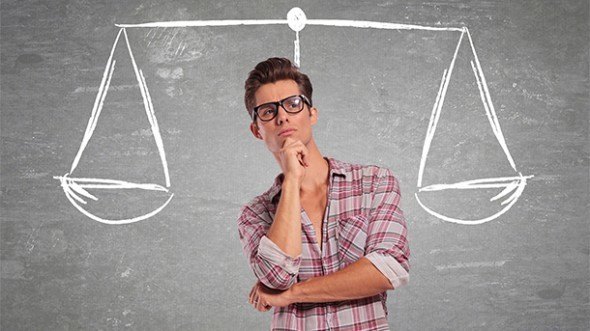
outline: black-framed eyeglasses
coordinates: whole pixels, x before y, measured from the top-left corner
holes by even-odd
[[[253,111],[252,116],[253,121],[255,121],[257,116],[261,120],[265,122],[273,120],[277,115],[279,106],[283,108],[287,113],[292,114],[296,114],[300,112],[304,109],[305,103],[311,108],[311,103],[307,97],[303,95],[293,95],[276,102],[271,102],[262,104],[258,106],[254,107]]]

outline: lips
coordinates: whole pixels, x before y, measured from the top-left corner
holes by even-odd
[[[280,131],[278,135],[280,136],[287,135],[288,135],[296,131],[296,129],[290,128],[288,129],[287,129]]]

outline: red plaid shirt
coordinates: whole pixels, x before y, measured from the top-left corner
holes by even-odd
[[[243,248],[256,277],[269,288],[286,289],[295,283],[336,272],[363,257],[369,259],[391,282],[394,288],[406,284],[409,278],[409,251],[406,222],[402,211],[399,207],[400,193],[398,182],[388,169],[372,166],[355,165],[327,158],[330,168],[327,209],[322,225],[322,251],[318,244],[313,226],[305,211],[301,209],[302,237],[302,254],[296,258],[290,257],[266,236],[276,213],[284,175],[279,175],[270,189],[243,207],[238,222],[239,233]],[[297,303],[284,307],[275,307],[271,330],[389,330],[387,320],[386,291],[374,296],[360,299],[326,303]]]

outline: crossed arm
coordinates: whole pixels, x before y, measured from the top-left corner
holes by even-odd
[[[261,233],[257,239],[240,229],[240,236],[248,253],[248,244],[261,244],[266,248],[252,247],[250,255],[251,264],[259,281],[252,289],[249,300],[259,311],[266,311],[272,306],[280,307],[299,302],[328,302],[358,299],[375,295],[407,283],[407,264],[402,267],[395,257],[406,262],[409,251],[407,247],[405,221],[397,205],[399,201],[399,191],[396,181],[388,170],[377,186],[367,241],[367,255],[337,272],[324,276],[312,278],[302,282],[295,283],[301,256],[296,255],[279,241],[275,244],[269,235],[271,231],[260,229],[255,233]],[[281,201],[272,227],[278,224]],[[301,239],[300,224],[297,224],[299,231],[296,238]],[[260,263],[268,268],[259,268]],[[395,217],[402,218],[395,221]],[[286,198],[282,194],[281,199]]]
[[[280,307],[286,306],[293,303],[320,302],[328,302],[359,299],[360,298],[369,297],[388,290],[394,289],[389,279],[382,274],[367,258],[362,258],[357,261],[338,271],[325,276],[317,277],[295,284],[287,290],[277,290],[269,288],[259,282],[254,286],[250,294],[249,303],[254,305],[254,307],[260,311],[267,311],[271,306]]]

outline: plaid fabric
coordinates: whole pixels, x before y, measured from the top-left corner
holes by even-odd
[[[395,288],[408,282],[409,252],[406,223],[402,211],[399,207],[400,193],[398,181],[388,169],[372,166],[356,165],[327,158],[330,168],[329,192],[326,216],[323,221],[322,252],[317,241],[313,225],[303,209],[301,213],[302,233],[302,255],[293,259],[265,236],[274,218],[280,196],[283,174],[277,176],[271,188],[243,207],[238,222],[238,229],[244,252],[255,275],[260,281],[271,288],[286,289],[298,282],[332,273],[341,269],[363,257],[369,259],[392,283]],[[271,330],[388,330],[386,300],[387,294],[383,293],[362,299],[325,303],[297,303],[284,307],[275,307]]]

